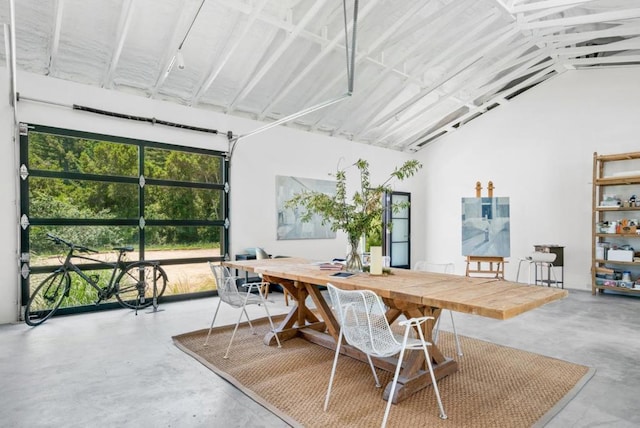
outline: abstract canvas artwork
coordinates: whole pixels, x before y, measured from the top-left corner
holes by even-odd
[[[483,256],[510,257],[510,228],[509,197],[497,197],[491,198],[484,197],[480,198],[462,198],[462,256]]]
[[[298,207],[294,209],[289,208],[285,208],[285,203],[292,198],[298,193],[305,191],[316,191],[331,195],[334,195],[336,191],[336,182],[334,181],[286,176],[276,176],[276,198],[277,220],[277,240],[284,240],[313,239],[331,239],[336,237],[336,233],[331,230],[329,225],[322,225],[320,216],[314,216],[310,222],[303,223],[300,218],[304,213],[303,208]]]

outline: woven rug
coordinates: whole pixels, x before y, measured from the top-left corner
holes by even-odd
[[[241,325],[236,336],[228,359],[223,359],[233,326],[214,329],[207,347],[202,346],[208,329],[182,334],[173,338],[176,345],[292,426],[317,427],[373,427],[381,424],[386,402],[381,397],[383,388],[376,388],[368,365],[344,355],[339,359],[328,411],[323,411],[324,399],[335,352],[297,337],[284,343],[282,348],[263,345],[262,338],[268,331],[268,323],[261,320],[253,323],[258,335],[251,335],[248,325]],[[459,335],[464,355],[458,358],[459,371],[438,381],[448,420],[440,420],[433,388],[428,387],[391,408],[388,427],[520,427],[543,426],[575,396],[595,372],[587,367]],[[456,355],[453,334],[440,332],[440,347],[445,355]],[[392,380],[392,374],[378,369],[378,374],[383,385]]]

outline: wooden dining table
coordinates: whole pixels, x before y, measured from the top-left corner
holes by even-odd
[[[489,278],[475,278],[457,275],[400,269],[392,269],[390,274],[377,275],[361,272],[346,278],[332,276],[336,271],[321,270],[319,264],[302,258],[279,258],[273,259],[222,262],[229,268],[260,274],[264,281],[279,284],[286,289],[294,300],[291,310],[273,332],[268,333],[263,340],[266,345],[274,345],[276,332],[281,342],[300,336],[314,343],[333,349],[339,336],[339,323],[320,289],[329,283],[346,290],[371,290],[381,297],[388,308],[386,315],[391,324],[403,314],[406,318],[425,316],[430,316],[434,319],[426,323],[423,331],[426,339],[431,342],[433,328],[443,309],[504,320],[567,296],[567,290],[561,289],[527,285]],[[396,391],[392,399],[394,403],[400,402],[413,393],[429,385],[431,381],[422,352],[410,352],[403,367]],[[444,355],[436,344],[432,344],[430,351],[436,380],[458,371],[458,364],[455,359]],[[392,358],[374,359],[376,367],[393,372],[398,361]],[[366,361],[366,355],[347,344],[342,348],[345,354]],[[385,399],[389,399],[390,383],[383,394]],[[308,302],[309,296],[314,304],[313,308]]]

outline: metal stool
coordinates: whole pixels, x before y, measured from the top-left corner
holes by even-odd
[[[531,284],[531,268],[533,264],[535,271],[536,284],[538,283],[537,274],[539,268],[542,276],[543,268],[547,268],[547,280],[541,279],[540,281],[544,284],[545,280],[550,287],[552,282],[550,277],[553,275],[553,283],[557,286],[558,282],[553,269],[553,263],[557,256],[555,253],[538,252],[533,252],[528,256],[519,260],[518,270],[517,271],[516,282],[519,282],[519,277],[522,263],[524,262],[528,263],[528,279],[527,284]]]

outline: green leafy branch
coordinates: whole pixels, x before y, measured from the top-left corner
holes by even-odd
[[[360,186],[350,199],[347,198],[346,179],[346,169],[340,169],[334,174],[329,174],[336,177],[336,192],[334,196],[315,191],[306,191],[297,194],[285,203],[285,207],[290,208],[300,207],[306,209],[301,218],[301,222],[310,222],[314,215],[320,216],[323,225],[329,225],[333,231],[343,230],[348,236],[350,240],[358,239],[367,232],[376,221],[382,217],[383,209],[382,198],[384,194],[392,191],[391,185],[393,180],[401,181],[414,175],[423,165],[416,160],[406,161],[401,167],[397,167],[384,182],[372,188],[370,181],[369,164],[365,159],[360,159],[354,164],[360,173]],[[394,203],[392,208],[395,212],[408,206],[408,202]]]

